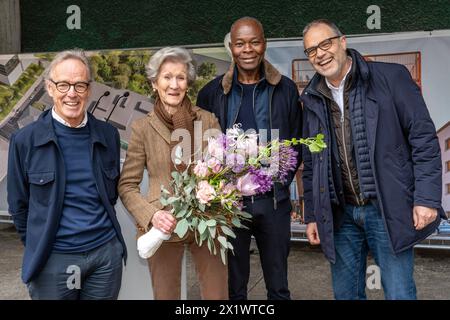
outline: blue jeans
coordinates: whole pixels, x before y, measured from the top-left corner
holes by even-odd
[[[381,282],[386,300],[393,300],[397,299],[406,300],[416,300],[416,289],[413,276],[414,268],[414,254],[412,248],[395,255],[392,250],[384,222],[378,209],[372,203],[359,207],[349,205],[345,206],[345,215],[342,225],[334,234],[334,239],[336,254],[336,263],[331,265],[332,280],[335,299],[351,300],[356,299],[366,299],[365,289],[366,285],[366,270],[367,258],[369,249],[374,258],[375,262],[379,267],[381,275]]]
[[[117,299],[121,285],[122,271],[122,260],[123,248],[116,236],[114,238],[98,248],[82,253],[52,253],[42,271],[31,281],[27,285],[30,296],[33,300],[113,300]]]

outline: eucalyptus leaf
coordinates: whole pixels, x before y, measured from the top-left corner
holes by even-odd
[[[215,226],[216,226],[216,220],[212,219],[211,219],[207,221],[206,220],[206,225],[210,227]]]
[[[225,222],[226,224],[226,220],[225,216],[221,215],[215,215],[214,217],[217,222]]]
[[[176,213],[176,218],[180,218],[184,216],[185,214],[186,216],[186,210],[184,209],[181,210]]]
[[[252,215],[244,211],[239,211],[239,215],[240,215],[245,218],[250,219],[252,218]]]
[[[225,249],[221,248],[220,251],[222,263],[225,265],[227,264],[226,256],[225,251]]]
[[[210,237],[214,239],[216,236],[216,228],[215,226],[212,226],[208,227],[210,235],[212,236]]]
[[[207,226],[204,220],[201,220],[197,227],[200,234],[200,235],[204,234],[205,230],[206,230]]]
[[[209,252],[212,254],[212,250],[211,241],[208,241],[207,244]],[[210,240],[209,238],[208,240]]]
[[[200,240],[202,241],[206,240],[208,237],[209,236],[207,232],[206,232],[202,234],[201,233]]]
[[[166,199],[162,197],[160,198],[160,202],[163,206],[167,206],[168,204],[168,203],[167,199]]]
[[[236,238],[236,236],[234,232],[229,227],[225,226],[221,226],[221,230],[222,230],[224,234],[233,238]]]
[[[185,187],[184,186],[184,191],[186,194],[190,194],[192,192],[193,188],[193,187],[189,185]]]
[[[227,239],[223,236],[218,236],[217,239],[222,246],[222,247],[226,248],[228,247],[227,243]]]
[[[183,238],[185,235],[188,229],[188,221],[185,219],[179,220],[174,231],[178,236],[179,238]]]
[[[198,224],[198,219],[197,217],[193,217],[192,220],[191,225],[195,228],[197,228]]]
[[[177,201],[181,199],[178,197],[170,197],[167,199],[167,203],[170,204],[172,204]]]
[[[240,218],[234,217],[233,216],[231,223],[232,221],[232,224],[236,227],[240,228],[242,225],[239,219]]]

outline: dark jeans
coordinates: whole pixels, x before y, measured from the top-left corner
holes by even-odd
[[[378,209],[371,204],[359,207],[346,205],[343,225],[334,233],[334,238],[336,253],[336,263],[331,265],[333,287],[335,298],[348,300],[357,299],[366,299],[365,289],[366,285],[366,263],[369,250],[372,254],[376,263],[380,269],[382,286],[384,290],[385,298],[390,300],[397,299],[416,299],[416,289],[413,276],[414,266],[414,256],[412,248],[395,255],[392,250],[384,222]]]
[[[255,238],[259,253],[265,282],[267,291],[267,298],[271,300],[286,300],[290,299],[290,293],[288,288],[287,269],[287,262],[290,246],[290,224],[291,220],[290,216],[291,206],[289,199],[278,203],[277,210],[274,210],[273,198],[261,198],[253,202],[249,201],[244,201],[244,210],[253,216],[252,222],[247,225],[250,229],[234,228],[236,235],[236,239],[229,237],[229,240],[232,244],[234,248],[234,255],[230,252],[228,256],[229,284],[229,296],[230,300],[243,300],[247,299],[247,287],[249,279],[250,269],[250,253],[249,251],[252,234]]]
[[[113,300],[117,299],[121,285],[122,271],[122,260],[123,248],[117,237],[115,237],[105,244],[92,250],[82,253],[52,253],[42,271],[31,281],[27,284],[30,296],[34,300]]]

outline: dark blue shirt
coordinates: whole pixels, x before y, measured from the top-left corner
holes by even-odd
[[[112,239],[116,235],[111,221],[100,199],[95,180],[92,166],[91,153],[91,144],[89,130],[88,126],[80,128],[71,128],[64,125],[53,119],[54,130],[64,158],[66,183],[62,213],[59,226],[54,243],[54,250],[58,252],[81,252],[91,250],[103,244]]]
[[[244,131],[251,129],[258,130],[255,118],[254,109],[254,93],[257,83],[251,84],[244,84],[240,83],[243,89],[241,103],[238,115],[235,123],[241,123]]]

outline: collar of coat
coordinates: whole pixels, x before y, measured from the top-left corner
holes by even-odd
[[[151,125],[160,136],[169,144],[170,144],[171,140],[171,134],[170,129],[166,127],[163,123],[157,116],[154,111],[153,111],[148,114],[148,118]]]
[[[57,140],[52,121],[51,109],[50,109],[43,112],[40,116],[36,122],[36,137],[34,142],[34,146],[40,146],[45,144],[51,141],[57,142]],[[87,125],[89,129],[92,143],[99,143],[106,147],[107,146],[106,139],[104,136],[105,132],[99,126],[99,121],[93,116],[89,113],[87,113],[88,118]]]
[[[276,68],[267,61],[268,60],[263,59],[262,64],[262,70],[264,73],[265,78],[268,83],[274,86],[280,82],[282,76]],[[224,75],[222,81],[222,85],[225,95],[229,93],[231,89],[233,81],[233,76],[235,71],[237,69],[235,64],[233,60],[230,65],[229,69]]]

